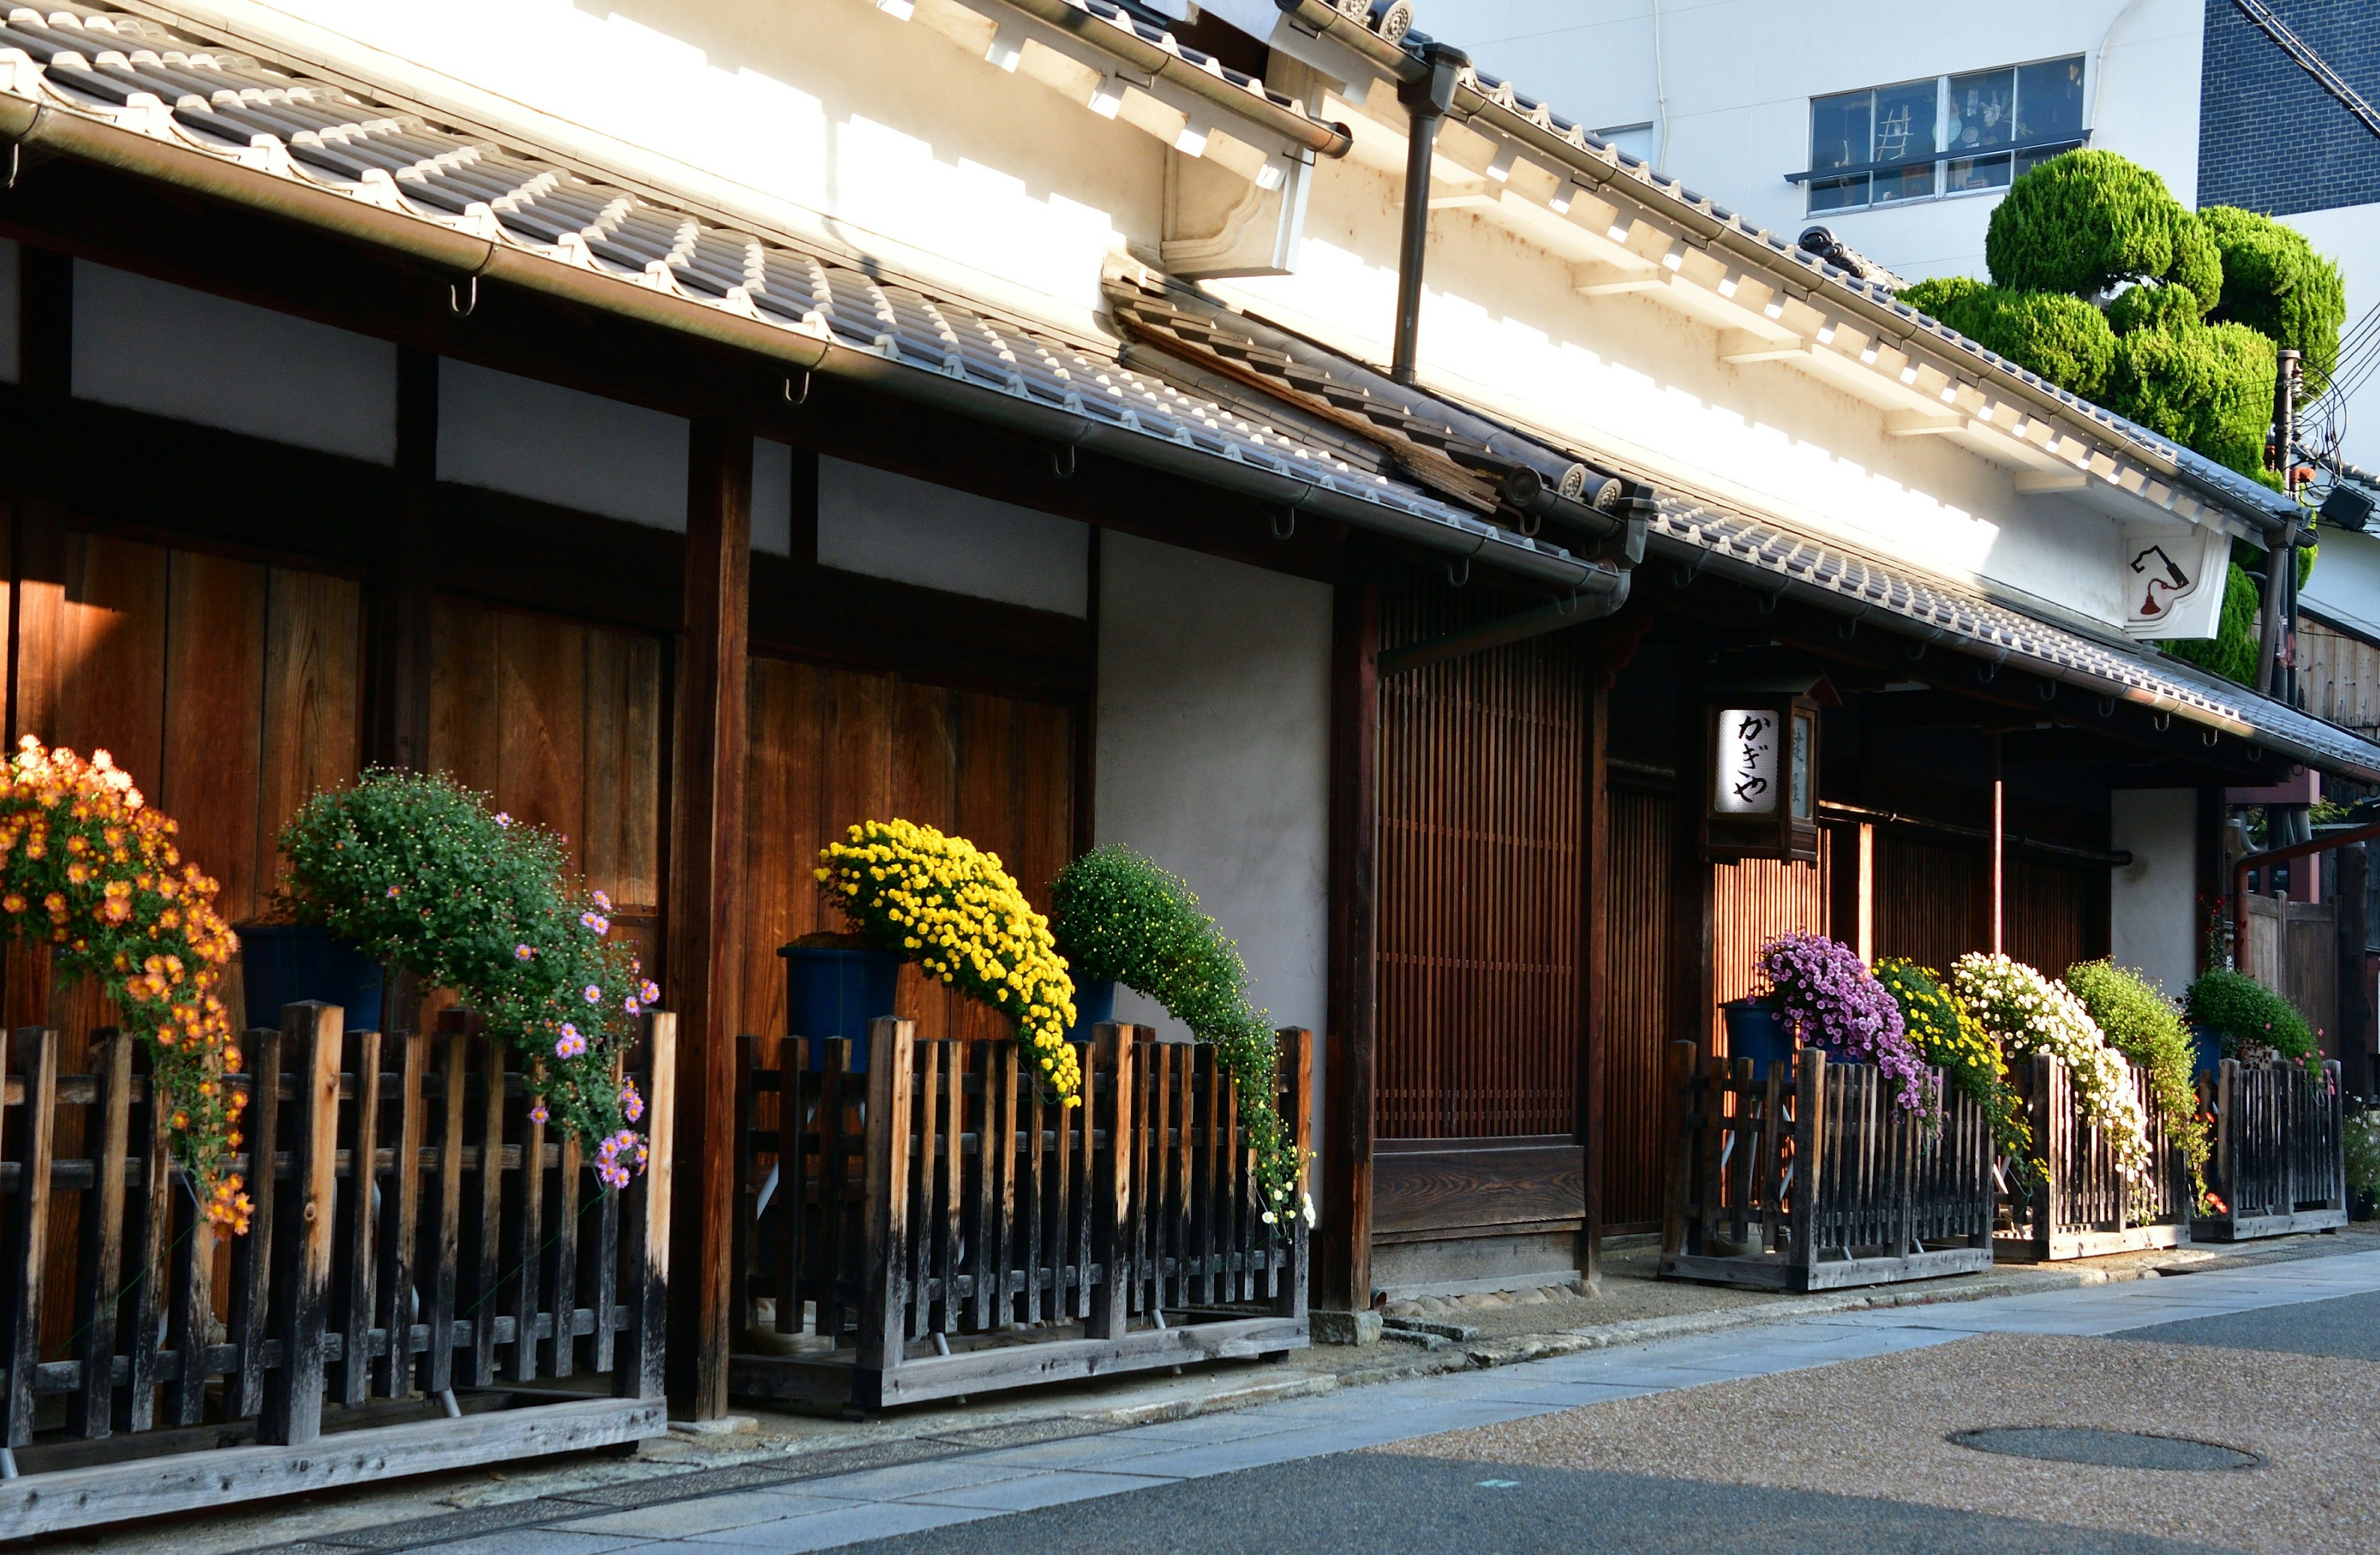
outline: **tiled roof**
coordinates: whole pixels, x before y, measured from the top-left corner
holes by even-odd
[[[1691,571],[1711,568],[1769,592],[1791,591],[1825,608],[1876,618],[1892,630],[1921,635],[1943,647],[2075,686],[2101,698],[2118,698],[2262,745],[2289,758],[2367,783],[2380,781],[2380,747],[2349,731],[2139,644],[2058,624],[1965,589],[1794,532],[1780,525],[1675,495],[1662,496],[1650,553]]]
[[[2038,601],[2012,602],[1797,532],[1786,523],[1666,492],[1652,513],[1647,556],[1694,571],[1713,569],[1766,591],[1791,590],[1822,609],[1853,614],[1954,650],[2073,685],[2092,696],[2125,699],[2365,781],[2380,780],[2380,746],[2111,632],[2103,635]],[[1235,360],[1251,364],[1274,397],[1336,407],[1368,439],[1376,440],[1409,467],[1434,457],[1445,471],[1439,479],[1470,480],[1483,508],[1494,505],[1494,484],[1475,475],[1524,463],[1548,471],[1577,463],[1606,478],[1609,464],[1555,446],[1437,395],[1402,385],[1178,287],[1155,298],[1148,286],[1124,280],[1110,285],[1111,306],[1148,326],[1143,338],[1183,359],[1218,369]]]
[[[0,91],[472,237],[893,363],[938,380],[1079,418],[1161,444],[1279,478],[1288,488],[1329,492],[1451,534],[1440,548],[1475,552],[1484,565],[1558,564],[1567,578],[1584,569],[1563,551],[1484,523],[1472,509],[1397,478],[1378,456],[1295,436],[1236,406],[1196,396],[1093,350],[1049,337],[783,244],[716,226],[577,172],[372,103],[346,91],[128,16],[49,16],[19,6],[0,22]]]

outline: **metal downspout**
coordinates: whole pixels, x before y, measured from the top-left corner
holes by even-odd
[[[2297,525],[2290,521],[2273,539],[2267,556],[2263,600],[2256,689],[2260,694],[2289,700],[2279,663],[2288,641],[2288,622],[2296,570]],[[2272,452],[2267,453],[2268,465],[2277,463],[2286,489],[2292,486],[2291,472],[2295,460],[2295,401],[2301,354],[2293,349],[2278,352],[2275,395]]]
[[[1398,96],[1409,113],[1408,152],[1402,200],[1396,322],[1390,378],[1408,387],[1415,383],[1419,319],[1427,237],[1431,176],[1436,136],[1452,100],[1458,72],[1469,66],[1468,56],[1454,48],[1433,42],[1425,53],[1427,73],[1400,87]]]

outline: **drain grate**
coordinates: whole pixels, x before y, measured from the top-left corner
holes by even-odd
[[[2069,1427],[1999,1427],[1956,1432],[1947,1439],[1953,1444],[1980,1451],[2041,1460],[2153,1470],[2236,1470],[2256,1466],[2263,1461],[2255,1454],[2193,1440],[2138,1433]]]

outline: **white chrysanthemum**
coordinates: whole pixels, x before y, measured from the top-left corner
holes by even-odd
[[[2119,1172],[2131,1182],[2145,1181],[2153,1165],[2146,1117],[2134,1088],[2130,1064],[2112,1046],[2073,992],[2045,978],[2039,972],[2003,954],[1969,954],[1953,966],[1954,990],[1985,1027],[1999,1033],[2013,1058],[2045,1051],[2066,1064],[2084,1120],[2109,1139]]]

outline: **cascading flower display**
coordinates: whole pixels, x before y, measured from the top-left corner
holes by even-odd
[[[228,1081],[242,1066],[229,1011],[218,996],[225,966],[237,949],[233,933],[213,909],[218,885],[178,851],[176,822],[152,809],[106,750],[94,750],[87,761],[67,747],[48,749],[29,735],[0,775],[0,906],[8,934],[50,944],[54,972],[96,975],[121,1013],[121,1027],[150,1048],[155,1083],[168,1106],[169,1146],[208,1221],[237,1234],[247,1232],[253,1208],[230,1160],[242,1143],[238,1122],[249,1097]]]
[[[1953,990],[1984,1027],[1997,1036],[2010,1056],[2029,1058],[2036,1052],[2046,1052],[2067,1065],[2082,1117],[2109,1141],[2118,1170],[2129,1182],[2145,1183],[2153,1162],[2144,1112],[2134,1090],[2130,1064],[2110,1044],[2075,993],[2004,954],[1968,954],[1953,965]]]
[[[1796,931],[1774,937],[1762,946],[1757,964],[1769,981],[1787,1031],[1798,1043],[1823,1048],[1857,1061],[1871,1063],[1897,1087],[1896,1103],[1909,1112],[1932,1112],[1935,1100],[1925,1063],[1908,1039],[1897,1002],[1850,947],[1824,936]]]
[[[1075,1018],[1073,984],[1043,916],[1034,911],[996,855],[929,827],[897,819],[888,822],[870,820],[850,827],[846,841],[822,848],[816,877],[871,948],[912,958],[929,975],[1013,1020],[1050,1093],[1072,1107],[1080,1101],[1079,1061],[1064,1036]]]
[[[1998,1149],[2020,1176],[2030,1175],[2031,1126],[2007,1077],[2007,1066],[1999,1040],[1942,985],[1938,974],[1904,959],[1886,959],[1877,965],[1875,974],[1900,1009],[1904,1029],[1912,1046],[1927,1063],[1942,1070],[1949,1083],[1976,1102],[1989,1120]]]
[[[623,1187],[647,1159],[619,1073],[638,1016],[658,998],[628,945],[609,938],[611,901],[568,873],[565,840],[491,808],[485,798],[445,777],[373,769],[349,786],[313,795],[284,829],[279,844],[290,866],[287,899],[295,913],[377,958],[409,968],[430,986],[455,989],[484,1017],[488,1033],[519,1051],[534,1121],[554,1121],[594,1154],[597,1174],[608,1187]]]
[[[1268,1224],[1279,1224],[1296,1213],[1314,1222],[1312,1198],[1302,1188],[1306,1162],[1274,1103],[1278,1049],[1268,1012],[1252,1008],[1246,999],[1247,968],[1235,944],[1203,912],[1185,881],[1127,847],[1099,846],[1070,863],[1052,883],[1053,903],[1062,941],[1087,976],[1111,979],[1156,1000],[1200,1040],[1210,1043],[1233,1086],[1239,1117],[1255,1150],[1254,1172]]]

